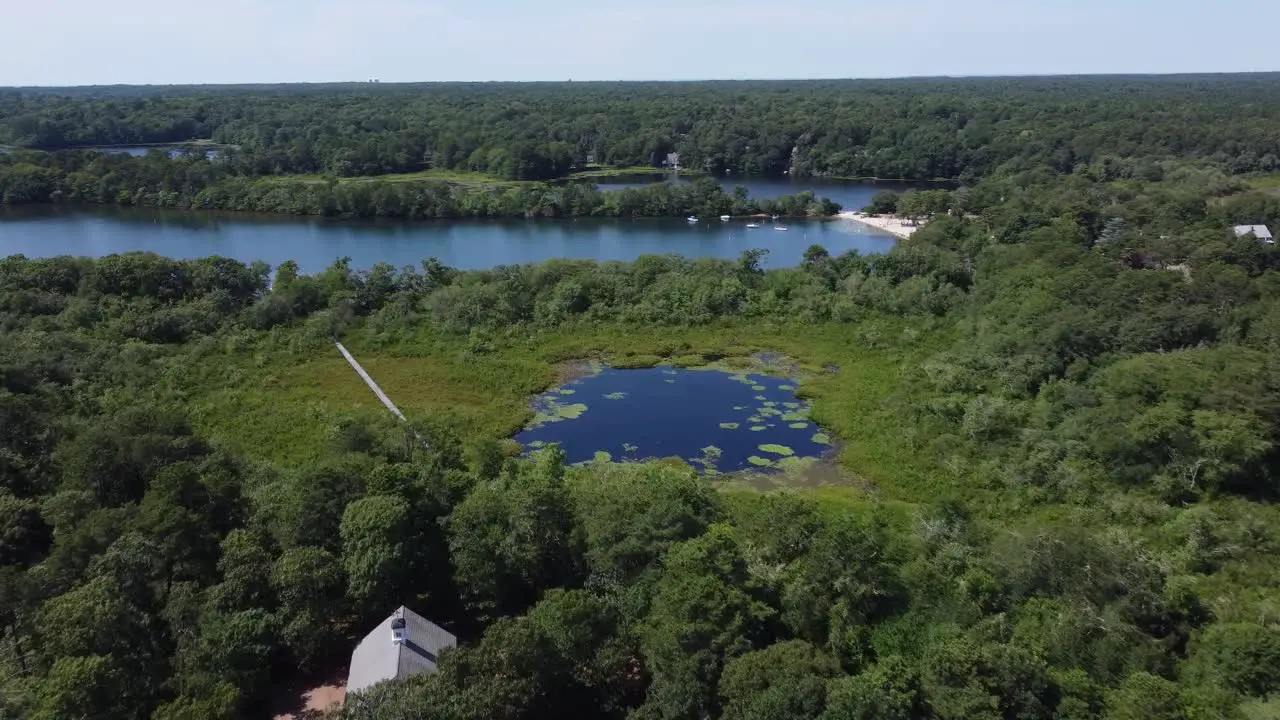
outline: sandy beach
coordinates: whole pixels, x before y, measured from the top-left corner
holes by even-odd
[[[892,216],[872,215],[857,211],[842,211],[836,215],[838,217],[867,225],[889,233],[901,239],[908,239],[920,226],[909,224],[906,220]]]

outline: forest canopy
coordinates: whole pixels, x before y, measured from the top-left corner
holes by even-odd
[[[409,172],[428,166],[498,173],[488,158],[533,143],[563,143],[570,163],[655,164],[668,150],[709,171],[959,177],[955,186],[875,199],[873,206],[928,222],[886,255],[833,254],[813,245],[798,267],[762,271],[759,250],[733,260],[648,256],[623,264],[563,260],[462,272],[425,257],[420,266],[356,268],[345,258],[316,274],[217,257],[181,261],[152,254],[0,259],[0,714],[36,718],[227,718],[268,716],[281,688],[342,673],[355,641],[404,604],[459,636],[434,673],[385,683],[328,715],[335,718],[808,718],[1260,720],[1280,713],[1280,510],[1280,250],[1231,226],[1280,223],[1280,197],[1266,176],[1280,150],[1279,87],[1267,76],[862,82],[0,90],[0,142],[49,150],[0,154],[6,193],[99,192],[106,203],[138,178],[144,196],[258,191],[280,181],[308,203],[321,196],[276,175]],[[557,363],[583,357],[634,365],[746,356],[757,351],[782,352],[823,370],[799,388],[837,444],[835,480],[768,492],[704,475],[680,460],[568,465],[558,447],[523,454],[508,439],[530,416],[528,397],[557,383]],[[201,139],[239,146],[217,161],[199,153],[121,158],[68,146]],[[332,347],[336,336],[368,365],[409,416],[403,426],[386,413]],[[708,181],[624,202],[746,203]],[[444,183],[430,202],[457,202],[469,192]]]

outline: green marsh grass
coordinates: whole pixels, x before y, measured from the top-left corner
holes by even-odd
[[[913,502],[937,498],[937,467],[903,434],[902,407],[911,401],[907,370],[948,342],[947,336],[923,331],[904,333],[913,321],[875,316],[856,329],[848,325],[764,326],[744,321],[691,328],[667,327],[592,326],[526,335],[495,343],[493,352],[478,355],[467,352],[465,339],[448,340],[426,328],[405,333],[393,343],[371,343],[363,330],[351,330],[343,341],[408,418],[417,421],[449,417],[466,436],[510,437],[533,417],[530,398],[557,385],[557,365],[582,358],[605,360],[614,366],[646,367],[693,355],[721,358],[759,351],[780,352],[797,361],[806,372],[799,394],[813,401],[807,418],[793,411],[779,415],[783,422],[814,422],[839,446],[838,461],[844,470],[884,496]],[[224,372],[192,393],[193,416],[206,432],[250,456],[287,464],[334,454],[329,432],[336,422],[349,417],[380,421],[389,415],[331,345],[308,353],[305,360],[283,350],[264,359],[244,350],[211,358]],[[898,342],[883,340],[871,346],[857,339],[871,335],[853,330],[872,330],[878,338],[912,338]],[[240,378],[233,384],[220,379],[229,375]]]

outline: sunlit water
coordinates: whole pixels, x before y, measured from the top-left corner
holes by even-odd
[[[645,369],[603,369],[541,395],[533,403],[538,417],[514,439],[532,450],[557,442],[571,464],[599,459],[617,461],[680,457],[703,471],[727,473],[745,470],[766,471],[788,467],[803,459],[819,457],[829,450],[830,437],[809,420],[809,404],[795,397],[796,381],[757,373],[734,373],[712,369],[684,369],[660,367]]]
[[[872,228],[846,220],[789,222],[787,232],[775,231],[767,222],[761,228],[746,228],[747,221],[687,223],[682,219],[607,220],[603,219],[418,221],[386,220],[357,221],[88,206],[41,205],[0,208],[0,257],[19,253],[33,258],[66,255],[95,257],[132,251],[149,251],[176,258],[195,258],[217,255],[249,262],[261,260],[273,265],[294,259],[304,272],[317,272],[345,255],[357,269],[384,262],[397,266],[414,265],[433,255],[447,265],[468,270],[545,261],[554,258],[631,261],[642,255],[673,253],[691,257],[737,258],[745,249],[768,249],[765,267],[797,266],[807,246],[818,243],[836,255],[853,249],[865,254],[888,252],[896,238]]]

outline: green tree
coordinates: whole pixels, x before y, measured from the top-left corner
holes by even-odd
[[[933,716],[922,688],[919,671],[899,656],[889,656],[856,676],[838,677],[828,682],[826,708],[822,720],[914,720]]]
[[[280,633],[302,666],[309,667],[340,643],[341,636],[332,625],[333,618],[341,613],[344,603],[345,582],[339,562],[332,554],[320,548],[301,547],[288,550],[277,559],[272,570],[271,584],[281,604],[280,614],[285,620]]]
[[[409,557],[413,550],[412,519],[408,502],[398,496],[370,496],[352,502],[343,514],[340,532],[342,544],[342,565],[348,578],[348,593],[357,606],[373,611],[388,605],[399,604],[394,600],[409,583]]]
[[[25,567],[42,559],[52,543],[52,529],[45,521],[36,502],[28,500],[21,500],[6,493],[0,492],[0,565]]]
[[[455,568],[455,578],[470,607],[482,618],[519,612],[533,604],[546,591],[557,586],[577,584],[581,574],[581,547],[577,538],[571,500],[564,483],[563,453],[557,446],[540,452],[533,463],[521,463],[499,479],[478,485],[447,519],[450,552]]]
[[[878,192],[872,197],[871,201],[863,210],[868,213],[875,214],[892,214],[898,211],[899,195],[895,192],[887,190],[883,190]]]
[[[612,464],[594,468],[590,474],[571,484],[575,515],[586,541],[586,559],[594,577],[619,583],[629,583],[658,562],[674,544],[697,537],[716,518],[717,512],[713,498],[696,474],[686,468],[680,469],[654,464]]]
[[[210,613],[202,618],[197,639],[179,658],[180,681],[179,688],[183,695],[207,700],[221,697],[226,683],[234,686],[238,692],[241,710],[261,701],[271,687],[271,671],[273,663],[279,660],[281,647],[277,619],[267,610],[259,608],[226,614]]]
[[[34,707],[30,716],[34,720],[63,720],[67,718],[79,718],[88,720],[129,717],[145,717],[141,709],[123,704],[118,689],[126,672],[114,657],[94,655],[79,657],[60,657],[41,680],[35,694]]]
[[[235,686],[229,683],[221,683],[206,698],[197,699],[182,697],[158,707],[152,715],[150,720],[233,720],[238,717],[238,692]]]
[[[793,640],[772,645],[762,650],[753,651],[727,661],[719,683],[719,693],[724,707],[720,717],[726,720],[782,720],[786,718],[806,719],[819,717],[825,705],[828,679],[839,675],[838,663],[807,642]]]
[[[270,607],[276,603],[270,580],[275,549],[270,537],[260,530],[243,528],[230,531],[222,540],[218,569],[223,581],[209,588],[207,599],[210,606],[223,611],[246,610],[256,607]]]
[[[1242,694],[1262,698],[1280,689],[1280,632],[1274,628],[1250,623],[1217,623],[1210,625],[1194,638],[1189,649],[1189,656],[1183,674],[1206,686],[1224,687]]]
[[[641,717],[696,717],[718,712],[718,702],[714,694],[725,660],[757,648],[765,636],[766,624],[774,612],[756,597],[761,592],[748,575],[746,563],[729,527],[713,524],[704,535],[671,548],[639,638],[645,664],[654,677]]]
[[[1120,687],[1108,694],[1106,702],[1105,720],[1184,720],[1187,716],[1183,709],[1177,686],[1171,681],[1143,672],[1138,672],[1129,676]]]
[[[902,593],[895,569],[888,559],[884,540],[877,528],[866,527],[852,518],[844,517],[828,521],[809,541],[807,549],[786,572],[781,583],[780,601],[783,620],[794,633],[820,646],[827,646],[844,663],[856,668],[865,650],[861,627],[895,609]]]

